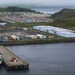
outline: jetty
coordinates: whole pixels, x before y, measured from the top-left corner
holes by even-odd
[[[16,55],[10,51],[5,47],[4,46],[0,46],[0,53],[2,53],[2,58],[3,66],[8,70],[29,70],[29,64],[28,63],[24,61]]]

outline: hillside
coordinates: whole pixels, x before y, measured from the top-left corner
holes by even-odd
[[[54,26],[62,27],[65,28],[63,27],[68,28],[74,29],[75,27],[75,9],[64,9],[62,10],[61,11],[56,13],[51,16],[53,19],[54,20],[52,24]]]
[[[26,8],[23,8],[12,6],[10,7],[4,8],[0,8],[0,12],[35,12],[37,11]]]
[[[52,15],[52,18],[57,19],[68,19],[72,18],[70,19],[75,18],[75,9],[64,9],[62,10],[61,11],[56,13]]]

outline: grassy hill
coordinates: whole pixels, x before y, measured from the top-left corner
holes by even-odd
[[[26,8],[23,8],[12,6],[10,7],[4,8],[0,8],[0,12],[35,12],[37,11]]]
[[[54,26],[56,26],[68,28],[75,28],[75,9],[65,9],[61,10],[61,11],[56,13],[51,16],[54,20],[55,21],[51,24]]]
[[[52,18],[59,19],[70,19],[75,18],[75,9],[65,9],[61,10],[61,11],[56,13],[52,15]]]

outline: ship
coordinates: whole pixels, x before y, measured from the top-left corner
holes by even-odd
[[[0,66],[2,63],[2,53],[0,53]]]

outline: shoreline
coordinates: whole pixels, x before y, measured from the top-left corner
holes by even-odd
[[[11,41],[5,42],[1,42],[0,45],[5,46],[10,46],[23,45],[28,45],[41,44],[47,44],[60,43],[66,43],[75,42],[75,38],[63,38],[61,39],[58,38],[54,39],[39,39],[31,40],[33,39],[21,41],[13,41],[9,42]]]

